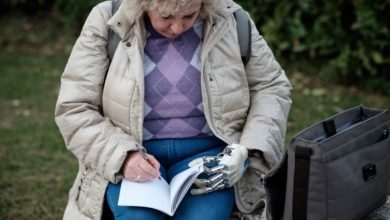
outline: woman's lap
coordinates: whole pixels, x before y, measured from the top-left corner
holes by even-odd
[[[153,143],[143,142],[149,153],[153,154],[159,160],[163,161],[161,171],[162,176],[169,182],[174,175],[188,168],[188,163],[192,160],[204,156],[214,156],[221,152],[225,146],[222,141],[216,141],[211,138],[206,138],[202,139],[195,139],[192,143],[190,138],[183,140],[179,139],[155,141]],[[234,192],[232,187],[227,189],[221,190],[206,194],[193,196],[188,192],[184,198],[175,214],[171,219],[211,219],[216,220],[221,219],[228,219],[234,206]],[[165,215],[158,211],[152,209],[137,207],[117,206],[120,188],[120,184],[114,184],[110,183],[107,189],[106,196],[107,201],[116,219],[165,219]],[[202,145],[199,150],[195,148],[196,144]],[[194,148],[193,152],[187,148]],[[167,171],[163,166],[168,166]],[[175,160],[176,156],[181,160]],[[195,146],[191,146],[194,142]]]
[[[196,220],[200,219],[221,220],[229,219],[229,218],[234,206],[234,191],[232,187],[224,190],[217,191],[207,194],[193,196],[189,193],[186,194],[179,206],[175,214],[171,219],[176,220]],[[129,219],[133,220],[138,219],[159,220],[166,219],[166,215],[163,213],[153,209],[139,207],[117,206],[119,196],[120,184],[110,184],[106,193],[106,197],[108,204],[116,220],[122,220]]]

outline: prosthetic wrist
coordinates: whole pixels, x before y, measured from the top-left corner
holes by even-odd
[[[196,159],[190,162],[189,166],[192,166],[196,164],[203,163],[203,173],[209,175],[209,179],[197,179],[194,183],[198,188],[191,191],[193,195],[203,194],[206,193],[232,186],[240,179],[244,172],[247,166],[247,159],[248,153],[247,149],[243,146],[238,144],[233,144],[226,147],[223,152],[215,157],[204,157]],[[217,164],[213,168],[206,165],[212,163]]]
[[[221,159],[219,164],[224,166],[224,169],[222,171],[229,187],[232,186],[240,179],[244,172],[247,166],[246,162],[248,153],[246,148],[241,145],[235,144],[233,144],[224,149],[223,156]]]

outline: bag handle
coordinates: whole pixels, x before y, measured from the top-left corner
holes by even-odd
[[[120,40],[120,37],[114,32],[113,32],[111,28],[109,28],[108,33],[107,51],[110,64]],[[122,0],[112,0],[112,16],[114,15],[120,6],[122,2]]]
[[[332,119],[330,119],[323,122],[323,127],[326,134],[327,138],[332,136],[336,134],[337,132],[334,120]]]
[[[293,202],[292,206],[293,210],[293,220],[307,220],[307,209],[308,187],[309,178],[310,164],[310,160],[312,153],[312,149],[308,147],[296,146],[295,151],[295,163],[294,174],[293,197]]]

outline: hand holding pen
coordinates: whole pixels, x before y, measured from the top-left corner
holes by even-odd
[[[127,158],[126,158],[122,168],[122,172],[125,178],[130,181],[145,182],[155,178],[160,178],[160,164],[153,155],[147,154],[146,150],[143,146],[137,145],[138,151],[129,152]]]

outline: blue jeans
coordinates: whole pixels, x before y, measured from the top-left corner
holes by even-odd
[[[176,174],[188,168],[188,163],[194,159],[204,156],[215,156],[225,148],[226,144],[220,140],[214,137],[198,137],[196,138],[174,139],[168,139],[152,140],[143,142],[143,146],[147,149],[148,153],[154,155],[161,165],[160,173],[169,182]],[[234,192],[233,188],[228,188],[203,195],[193,196],[188,192],[171,219],[178,220],[180,219],[185,220],[208,220],[222,220],[229,219],[234,206]],[[153,209],[139,207],[117,206],[121,182],[117,184],[109,183],[106,193],[106,200],[116,219],[135,219],[160,220],[169,218],[163,213]]]

